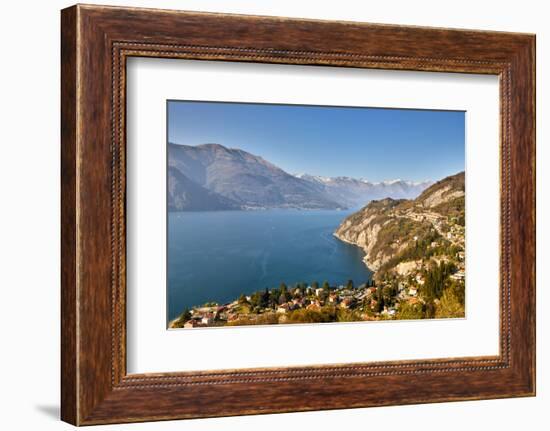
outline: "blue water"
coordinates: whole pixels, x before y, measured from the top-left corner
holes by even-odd
[[[362,261],[364,254],[358,247],[344,243],[333,236],[333,232],[350,212],[323,210],[316,211],[284,210],[253,211],[172,212],[168,214],[168,321],[174,318],[186,308],[212,301],[220,303],[232,301],[243,293],[248,294],[265,288],[278,287],[282,281],[291,286],[299,282],[327,281],[332,284],[343,284],[350,278],[358,285],[370,279],[371,273]]]

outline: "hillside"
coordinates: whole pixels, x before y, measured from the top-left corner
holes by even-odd
[[[239,205],[233,201],[207,189],[192,181],[178,170],[172,167],[168,167],[168,211],[179,211],[183,210],[192,211],[217,210],[228,210],[239,209]]]
[[[413,200],[396,200],[388,198],[371,202],[359,211],[346,218],[335,232],[335,236],[344,241],[361,247],[365,252],[365,262],[370,269],[376,271],[375,277],[380,280],[388,273],[403,275],[411,272],[419,266],[418,260],[425,260],[435,255],[445,260],[456,259],[456,253],[464,249],[464,172],[440,180],[428,188]]]
[[[376,285],[376,299],[371,301],[371,309],[377,318],[384,318],[388,313],[396,319],[444,318],[460,318],[465,316],[465,176],[462,172],[435,183],[413,200],[403,200],[385,199],[371,202],[362,209],[345,219],[335,232],[335,236],[342,240],[360,247],[365,251],[365,262],[369,268],[375,271],[372,282]]]
[[[226,198],[226,204],[232,207],[244,209],[269,208],[338,209],[342,204],[330,199],[321,187],[291,175],[260,157],[238,149],[230,149],[217,144],[208,144],[192,146],[169,144],[169,167],[180,172],[189,181],[181,182],[173,175],[174,191],[179,190],[180,194],[174,194],[173,198],[176,200],[191,187],[198,191],[200,187],[215,196]],[[208,209],[220,209],[216,198],[215,205]],[[185,204],[177,209],[184,210],[189,209]]]

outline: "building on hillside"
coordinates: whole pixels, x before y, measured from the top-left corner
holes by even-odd
[[[463,270],[460,270],[449,276],[453,279],[459,281],[465,280],[465,273]]]
[[[316,300],[312,302],[305,308],[308,310],[319,310],[321,307],[320,301]]]
[[[284,304],[279,305],[277,309],[276,308],[276,312],[280,314],[284,314],[288,312],[286,311],[289,311],[289,307],[288,303],[284,303]]]
[[[206,313],[202,316],[201,320],[201,323],[205,325],[209,325],[213,323],[215,318],[214,313]]]
[[[355,303],[355,302],[354,298],[350,297],[344,297],[340,303],[340,307],[346,309],[348,309],[352,307]]]
[[[184,323],[184,328],[194,328],[200,326],[200,321],[197,319],[192,319]]]

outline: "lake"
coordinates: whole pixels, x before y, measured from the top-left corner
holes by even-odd
[[[357,286],[370,279],[371,273],[362,261],[364,254],[360,248],[345,243],[334,237],[333,233],[341,222],[351,211],[309,210],[280,210],[186,212],[168,212],[168,320],[175,318],[186,308],[212,301],[222,303],[237,299],[242,293],[247,294],[267,288],[278,287],[282,281],[290,287],[299,282],[307,283],[328,281],[331,285],[344,284],[351,278]]]

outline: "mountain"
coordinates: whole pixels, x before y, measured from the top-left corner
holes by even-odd
[[[382,199],[388,197],[395,199],[411,199],[415,198],[424,190],[434,183],[431,181],[415,182],[400,180],[396,180],[380,182],[371,182],[367,180],[347,177],[328,177],[314,176],[306,174],[299,174],[297,177],[318,185],[323,186],[328,196],[345,206],[353,208],[362,206],[372,200]]]
[[[374,277],[380,279],[389,274],[405,275],[411,271],[417,269],[434,256],[439,260],[455,261],[457,253],[464,252],[465,180],[464,171],[437,182],[429,187],[413,200],[388,198],[372,201],[362,209],[346,218],[335,232],[335,236],[344,241],[361,247],[365,252],[365,262],[368,267],[376,272]]]
[[[280,208],[322,209],[337,209],[342,207],[341,203],[330,198],[320,186],[291,175],[260,157],[239,149],[230,149],[218,144],[206,144],[195,146],[178,145],[169,143],[168,149],[169,153],[168,162],[172,180],[170,190],[174,192],[170,195],[173,203],[180,202],[173,209],[190,211],[187,196],[197,196],[206,190],[211,193],[200,204],[205,209],[239,209]],[[213,203],[210,208],[206,203]],[[179,172],[181,177],[174,173]]]
[[[389,197],[396,199],[405,198],[416,198],[431,182],[414,183],[409,181],[397,180],[375,183],[365,180],[346,177],[322,177],[305,174],[301,175],[292,175],[260,157],[239,149],[228,148],[218,144],[206,144],[195,146],[180,145],[168,143],[168,206],[170,211],[185,211],[277,208],[320,209],[343,209],[363,206],[371,200]]]
[[[173,167],[168,167],[168,211],[180,211],[184,210],[191,211],[218,210],[225,210],[240,209],[239,205],[235,202],[203,187],[189,179],[177,169]]]

